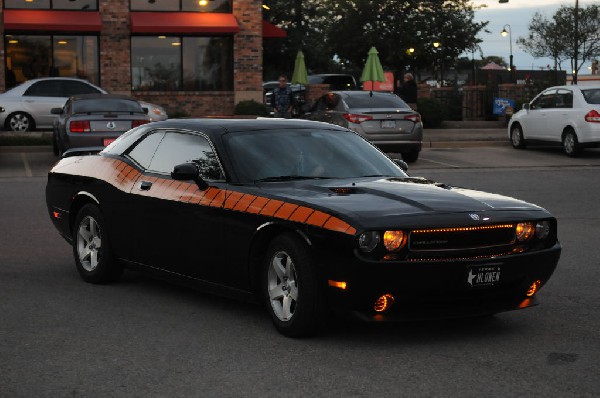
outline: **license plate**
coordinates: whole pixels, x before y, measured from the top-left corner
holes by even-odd
[[[116,138],[104,138],[103,141],[103,146],[107,146],[116,140]]]
[[[395,120],[384,120],[382,121],[381,122],[381,128],[395,128],[396,126],[396,124]]]
[[[476,266],[468,267],[467,279],[466,280],[468,286],[473,288],[478,287],[489,287],[497,285],[499,282],[501,274],[501,269],[500,265],[487,265],[483,266]]]

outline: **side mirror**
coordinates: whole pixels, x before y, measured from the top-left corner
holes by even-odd
[[[171,173],[171,176],[174,180],[183,181],[193,180],[198,186],[201,190],[205,190],[209,188],[208,183],[201,178],[198,169],[196,165],[192,163],[186,163],[182,164],[176,165]]]
[[[59,115],[63,113],[63,109],[61,108],[51,108],[51,114]]]
[[[528,103],[524,103],[523,105],[523,109],[526,110],[530,110],[530,104]]]
[[[405,172],[409,171],[408,170],[408,164],[404,161],[400,159],[393,159],[394,162]]]

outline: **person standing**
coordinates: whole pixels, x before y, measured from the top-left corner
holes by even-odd
[[[404,83],[403,83],[400,91],[401,97],[413,110],[417,111],[417,94],[418,88],[413,76],[411,73],[406,73],[404,76]]]
[[[287,83],[287,79],[285,75],[281,75],[278,80],[280,86],[273,90],[273,101],[274,117],[279,118],[291,118],[291,114],[293,103],[293,95],[291,89]]]

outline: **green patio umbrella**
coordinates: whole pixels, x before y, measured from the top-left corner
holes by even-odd
[[[299,84],[308,85],[308,77],[303,54],[302,51],[298,51],[295,61],[294,69],[291,82],[293,84]]]
[[[360,81],[363,82],[369,81],[373,82],[377,81],[382,82],[386,81],[381,63],[378,56],[378,52],[374,46],[369,50],[367,60],[361,76]],[[372,89],[371,94],[372,96]]]

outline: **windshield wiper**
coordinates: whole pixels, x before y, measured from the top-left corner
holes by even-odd
[[[284,175],[282,176],[277,176],[267,177],[255,180],[255,182],[269,182],[290,181],[298,180],[315,179],[328,179],[332,177],[307,176],[295,175]]]
[[[388,174],[375,174],[373,175],[367,175],[361,176],[358,178],[367,177],[395,177]]]

